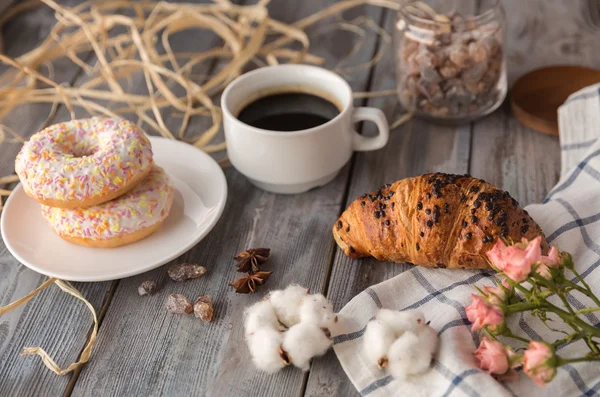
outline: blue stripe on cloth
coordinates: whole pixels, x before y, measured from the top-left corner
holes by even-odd
[[[591,239],[584,226],[579,227],[582,237],[588,249],[592,250],[594,252],[600,256],[600,246],[598,245]],[[564,200],[559,198],[559,199],[555,200],[564,207],[575,220],[580,219],[580,217],[576,210],[569,203]]]
[[[472,284],[485,278],[491,278],[492,276],[485,273],[478,273],[464,280],[454,283],[447,287],[437,290],[435,290],[431,293],[419,301],[403,309],[404,310],[412,309],[417,308],[421,306],[425,303],[433,299],[447,291],[451,290],[458,286],[467,285]],[[417,270],[416,268],[412,270]]]
[[[435,295],[436,299],[445,304],[447,304],[455,308],[463,319],[467,317],[465,309],[463,305],[459,302],[455,300],[450,299],[443,294]],[[411,273],[420,284],[424,288],[431,294],[436,294],[437,290],[431,285],[418,269],[414,269]],[[475,346],[479,345],[479,335],[473,332],[472,336]]]
[[[584,395],[598,396],[594,390],[588,388],[578,371],[570,365],[564,365],[558,368],[566,370],[575,384]],[[520,315],[519,324],[522,330],[528,335],[530,339],[540,341],[544,339],[525,322],[523,313],[521,311]],[[590,392],[594,394],[587,394]]]
[[[597,261],[590,266],[586,270],[579,274],[583,277],[584,278],[585,278],[591,273],[599,266],[600,266],[600,259],[597,260]],[[578,282],[577,278],[576,277],[570,280],[573,282]]]
[[[590,389],[586,384],[577,370],[570,364],[566,364],[558,368],[565,370],[571,377],[575,384],[582,393],[584,393],[583,396],[598,396],[594,388]]]
[[[462,281],[451,284],[451,285],[439,290],[435,290],[431,293],[419,301],[402,309],[403,310],[415,309],[419,307],[447,291],[451,290],[459,286],[472,284],[485,278],[489,278],[493,276],[483,273],[478,273]],[[361,329],[350,333],[337,335],[333,337],[334,344],[338,344],[360,338],[364,333],[366,326]],[[447,329],[464,324],[468,326],[471,323],[463,323],[466,321],[464,315],[462,320],[456,320],[446,325],[439,333],[440,334]],[[369,288],[365,291],[369,292],[370,289],[376,297],[379,302],[379,299],[376,293]],[[450,326],[449,325],[455,322],[461,322]],[[370,292],[369,294],[373,300],[375,300]]]
[[[366,328],[367,327],[363,327],[362,329],[351,333],[343,334],[338,335],[333,337],[333,341],[334,345],[360,338],[364,333]]]
[[[567,188],[573,184],[579,175],[583,171],[587,172],[590,176],[600,182],[600,172],[597,171],[587,162],[600,153],[600,150],[597,150],[577,165],[577,166],[569,178],[559,186],[554,188],[546,197],[542,203],[542,204],[546,204],[555,194]]]
[[[551,242],[557,238],[564,233],[577,227],[579,227],[596,222],[600,220],[600,212],[591,216],[584,218],[578,218],[563,225],[553,232],[547,239],[548,242]]]
[[[389,384],[393,379],[391,375],[389,375],[385,377],[377,380],[372,383],[360,391],[359,392],[361,396],[365,396],[376,390]]]
[[[567,180],[566,180],[560,185],[553,189],[547,196],[542,203],[547,203],[552,197],[554,195],[570,186],[577,178],[581,172],[587,165],[589,161],[600,154],[600,150],[597,150],[589,155],[580,162],[572,173]]]
[[[589,164],[585,164],[583,168],[587,173],[595,179],[599,181],[600,181],[600,172],[598,171],[590,165]]]
[[[581,142],[562,145],[560,146],[561,150],[572,150],[576,149],[587,148],[593,145],[597,140],[597,138]]]
[[[443,397],[449,396],[452,391],[457,387],[462,391],[469,396],[476,397],[481,396],[468,384],[463,382],[466,378],[474,374],[481,373],[481,370],[477,369],[470,369],[463,372],[458,375],[452,372],[446,367],[442,365],[439,361],[435,360],[434,363],[433,368],[446,378],[452,381],[443,395]]]
[[[576,297],[569,293],[570,294],[567,294],[566,298],[569,304],[575,308],[576,310],[580,310],[585,308],[585,305],[576,298]],[[599,322],[598,318],[596,317],[595,313],[584,313],[584,316],[589,320],[592,325],[596,326]]]
[[[333,337],[333,344],[335,345],[356,339],[362,337],[366,329],[366,326],[361,329],[357,331],[345,334],[341,334]],[[440,331],[438,331],[438,336],[439,336],[448,329],[460,326],[469,326],[472,324],[465,318],[462,319],[454,320],[444,325]]]
[[[444,325],[440,331],[438,332],[438,336],[439,336],[448,329],[461,326],[467,326],[467,327],[471,325],[470,321],[466,318],[465,318],[460,319],[451,321]]]
[[[373,289],[369,287],[369,288],[366,289],[366,293],[370,296],[378,308],[382,308],[382,304],[377,294]]]
[[[600,382],[597,383],[593,386],[592,386],[591,390],[595,392],[597,392],[600,387]],[[591,395],[587,393],[586,393],[585,395]]]
[[[524,332],[528,335],[530,339],[539,341],[543,339],[528,325],[524,318],[523,312],[520,313],[519,325]]]

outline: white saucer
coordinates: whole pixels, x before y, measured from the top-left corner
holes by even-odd
[[[146,238],[133,244],[115,248],[90,248],[66,242],[56,235],[41,215],[39,204],[24,193],[21,184],[16,187],[6,202],[0,222],[0,229],[5,245],[16,259],[33,270],[48,276],[71,281],[101,281],[118,279],[135,275],[148,271],[164,264],[184,253],[196,244],[212,230],[222,213],[226,202],[227,192],[226,179],[220,166],[208,155],[193,146],[177,141],[151,137],[155,163],[164,168],[172,179],[176,189],[172,208],[168,217],[158,231]]]

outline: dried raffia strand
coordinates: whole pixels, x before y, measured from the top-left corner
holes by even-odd
[[[137,124],[149,128],[165,137],[188,142],[210,153],[225,150],[225,142],[213,142],[221,124],[221,111],[212,101],[249,64],[265,65],[285,62],[323,64],[325,59],[308,53],[310,41],[304,30],[323,19],[338,15],[349,9],[365,5],[371,5],[398,10],[402,2],[387,0],[345,0],[289,25],[270,18],[266,7],[270,0],[260,0],[253,6],[237,6],[226,0],[215,0],[214,4],[167,3],[147,1],[138,3],[122,0],[99,2],[87,1],[73,7],[66,7],[53,0],[28,0],[6,11],[0,19],[0,26],[21,12],[45,4],[54,10],[57,22],[46,39],[36,48],[16,58],[0,55],[0,63],[10,66],[10,70],[0,75],[0,120],[19,105],[31,103],[53,104],[43,126],[49,125],[59,105],[65,105],[74,120],[76,107],[94,115],[137,117]],[[98,333],[98,320],[93,306],[68,282],[51,278],[24,297],[0,309],[1,315],[25,303],[50,284],[55,283],[64,291],[83,301],[92,313],[94,320],[93,331],[78,361],[63,369],[40,347],[25,348],[23,355],[38,354],[47,367],[60,376],[75,370],[89,360]],[[364,36],[368,30],[380,36],[382,45],[372,59],[359,65],[340,66],[360,50],[360,42],[338,63],[336,71],[343,73],[373,67],[383,55],[391,40],[388,33],[369,18],[361,17],[353,21],[341,21],[337,27]],[[213,30],[224,42],[224,46],[197,53],[175,53],[169,42],[169,35],[192,28]],[[88,74],[86,82],[77,87],[56,83],[53,79],[52,62],[64,56]],[[225,66],[200,84],[193,81],[199,79],[192,72],[193,66],[212,60],[227,60]],[[212,125],[193,138],[186,137],[191,117],[210,117]],[[22,142],[24,138],[6,126],[0,124],[0,142]],[[163,111],[175,112],[182,123],[175,134],[167,127],[163,118]],[[130,94],[134,73],[142,73],[147,94]],[[392,89],[368,93],[354,93],[358,99],[394,95]],[[17,182],[17,175],[0,177],[0,184]],[[392,129],[410,119],[413,114],[406,114],[391,125]],[[95,64],[91,65],[84,61],[91,52],[96,56]],[[173,90],[174,83],[186,92],[179,97]],[[157,42],[162,43],[166,53],[159,54],[155,46]],[[42,65],[48,66],[48,76],[44,76],[39,70]],[[300,49],[285,48],[289,43],[300,43]],[[231,164],[226,157],[218,163],[224,167]],[[0,188],[0,196],[11,194],[9,190]],[[112,34],[118,28],[125,28],[126,33]],[[125,16],[127,10],[132,10],[135,16]],[[126,81],[127,89],[122,88],[121,79]],[[6,140],[6,131],[12,136],[11,141]],[[261,272],[266,280],[270,272]],[[108,101],[105,106],[98,101]]]
[[[94,325],[91,334],[87,343],[79,357],[79,361],[72,363],[65,369],[61,369],[51,357],[40,347],[25,347],[21,355],[39,355],[46,367],[56,374],[62,376],[74,371],[86,363],[89,359],[96,340],[98,329],[98,321],[95,309],[81,294],[79,291],[68,282],[54,278],[50,278],[43,283],[37,288],[24,297],[7,305],[0,308],[0,316],[27,302],[41,291],[53,283],[55,283],[60,289],[69,294],[84,302],[91,312],[94,320]]]
[[[390,130],[392,130],[405,123],[411,119],[415,115],[412,113],[406,113],[401,116],[394,122],[390,125]]]
[[[386,0],[350,0],[333,5],[291,25],[271,19],[266,8],[268,1],[262,1],[252,6],[237,6],[225,0],[210,4],[173,4],[158,2],[131,3],[117,0],[100,3],[85,2],[74,7],[66,7],[53,0],[23,2],[0,20],[0,24],[22,11],[43,3],[54,9],[58,22],[48,37],[40,46],[14,60],[0,59],[15,69],[2,75],[2,81],[11,83],[0,90],[0,94],[13,93],[0,97],[1,117],[18,105],[25,103],[52,103],[54,107],[64,102],[74,118],[73,106],[82,108],[89,113],[113,116],[135,113],[140,123],[168,138],[178,138],[211,152],[224,149],[224,143],[210,143],[217,135],[221,119],[220,109],[214,105],[212,96],[217,94],[251,62],[277,64],[284,60],[291,63],[302,62],[323,64],[322,58],[307,54],[310,42],[304,30],[324,18],[340,14],[344,10],[368,4],[395,9],[399,9],[399,3]],[[225,46],[194,54],[174,53],[169,43],[169,35],[190,28],[210,29],[223,39]],[[35,71],[42,65],[61,57],[66,57],[90,74],[88,82],[79,87],[60,87]],[[389,35],[369,18],[363,17],[354,21],[343,22],[348,30],[352,24],[362,25],[382,37],[382,45],[373,59],[360,65],[344,66],[339,72],[371,67],[383,53]],[[201,85],[194,83],[190,77],[192,66],[211,59],[228,59],[227,65]],[[141,95],[133,95],[124,90],[119,80],[125,79],[131,85],[131,75],[137,72],[142,73],[148,92]],[[193,139],[185,137],[192,116],[211,117],[212,125]],[[174,134],[166,126],[161,111],[167,108],[174,108],[184,113],[178,133]],[[93,52],[97,60],[94,66],[86,64],[81,55]],[[186,90],[183,96],[176,96],[169,86],[174,82]],[[301,50],[292,50],[283,46],[295,41],[301,44]],[[128,32],[115,35],[108,34],[118,27],[125,27]],[[111,109],[98,103],[99,99],[107,100],[116,107]],[[159,55],[155,46],[159,39],[166,52]],[[122,9],[133,9],[135,16],[127,17]],[[264,44],[267,36],[277,36],[268,44]],[[52,86],[38,88],[35,81]],[[349,56],[359,51],[355,46]]]
[[[0,177],[0,184],[6,184],[16,182],[20,179],[19,178],[17,175],[7,175],[9,176]]]
[[[382,91],[377,91],[357,92],[353,94],[354,99],[359,98],[372,98],[377,97],[392,96],[397,94],[397,90],[380,90]]]

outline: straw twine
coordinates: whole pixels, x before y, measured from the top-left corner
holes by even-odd
[[[49,125],[59,105],[64,105],[73,120],[78,107],[92,116],[102,115],[137,119],[138,125],[168,138],[185,141],[209,153],[225,150],[225,142],[215,142],[221,124],[221,110],[213,103],[216,96],[249,65],[275,65],[281,62],[323,64],[325,60],[309,53],[310,40],[305,30],[325,18],[337,16],[336,23],[316,34],[323,35],[338,28],[360,36],[356,46],[331,70],[344,75],[356,70],[371,68],[379,61],[391,43],[391,36],[373,20],[363,16],[351,21],[343,20],[340,16],[343,11],[368,4],[398,11],[401,0],[346,0],[332,5],[292,24],[285,24],[270,17],[267,8],[269,0],[260,0],[252,6],[237,6],[226,0],[215,0],[214,4],[169,3],[146,1],[138,3],[122,0],[99,2],[87,1],[73,7],[66,7],[53,0],[28,0],[10,9],[0,18],[0,27],[17,14],[44,4],[54,10],[57,21],[47,38],[36,48],[16,58],[0,54],[0,62],[10,68],[0,76],[0,120],[19,105],[31,103],[51,103],[52,107],[44,125]],[[0,316],[27,302],[38,293],[53,283],[86,304],[93,316],[94,328],[78,361],[63,369],[40,347],[26,347],[21,355],[39,355],[47,368],[59,375],[66,375],[89,361],[98,331],[98,320],[94,307],[67,281],[50,278],[24,297],[0,309]],[[172,34],[189,29],[211,30],[223,40],[222,46],[199,52],[188,53],[172,51],[169,38]],[[52,61],[67,57],[87,74],[87,81],[76,87],[53,81]],[[382,44],[373,58],[361,64],[348,66],[344,65],[358,52],[369,32],[380,36]],[[211,75],[199,77],[193,74],[193,67],[214,60],[224,61],[226,65]],[[24,139],[15,131],[0,123],[0,143],[23,143]],[[194,117],[209,118],[210,126],[193,137],[188,136],[188,127]],[[133,76],[142,73],[146,93],[131,93]],[[395,90],[355,93],[356,99],[395,95]],[[172,130],[165,123],[166,114],[180,120],[179,127]],[[18,182],[17,175],[0,177],[0,185]],[[392,124],[393,129],[411,118],[408,113]],[[0,212],[2,208],[1,197],[10,195],[9,189],[0,189]],[[91,66],[84,60],[92,52],[96,62]],[[220,165],[229,165],[226,158]],[[42,71],[42,67],[47,68],[47,76]]]

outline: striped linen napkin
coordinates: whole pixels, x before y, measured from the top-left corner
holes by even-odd
[[[486,396],[598,396],[600,391],[600,363],[577,363],[560,367],[555,379],[542,390],[530,378],[520,371],[518,380],[499,382],[478,368],[472,355],[480,341],[479,335],[471,332],[464,307],[471,303],[470,293],[476,293],[473,283],[480,287],[492,284],[490,276],[482,272],[434,269],[415,267],[397,276],[367,289],[351,300],[340,312],[342,321],[334,339],[334,350],[345,372],[362,396]],[[533,204],[526,208],[545,232],[549,243],[571,253],[577,269],[591,286],[600,291],[600,211],[600,85],[593,85],[574,94],[559,108],[560,136],[562,163],[561,179],[541,204]],[[367,323],[380,307],[401,310],[413,308],[421,310],[440,336],[440,347],[429,371],[409,382],[395,380],[366,361],[362,344],[362,336]],[[510,317],[509,326],[518,334],[529,339],[542,339],[553,341],[564,336],[549,329],[536,318],[521,314],[520,318]],[[582,356],[589,351],[584,342],[578,341],[560,349],[560,355],[566,357]],[[576,308],[594,305],[585,297],[575,292],[568,301]],[[588,313],[587,318],[595,327],[600,327],[600,322],[594,313]]]

